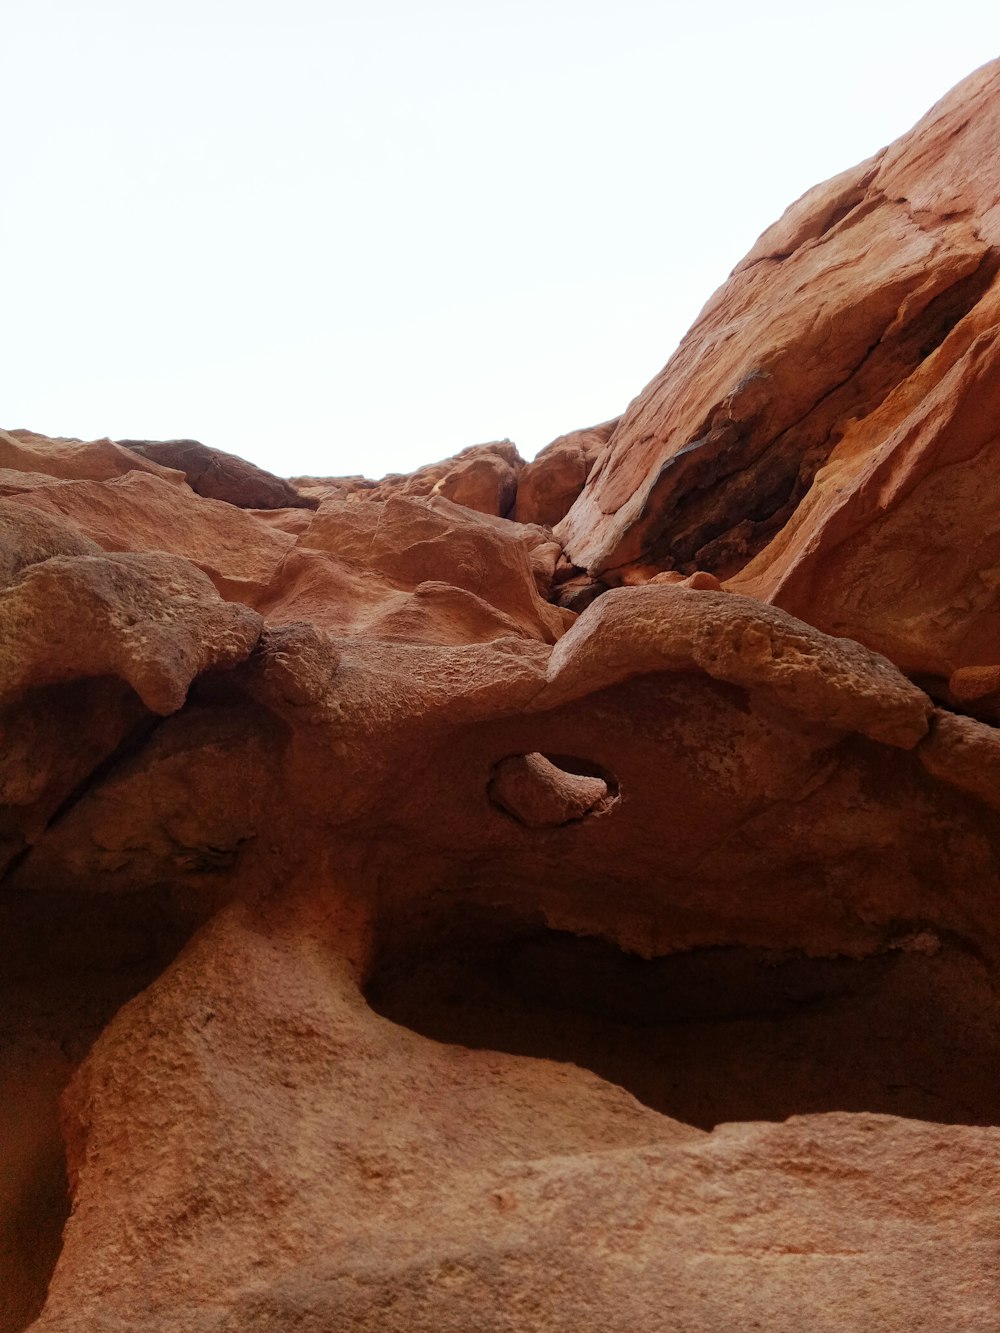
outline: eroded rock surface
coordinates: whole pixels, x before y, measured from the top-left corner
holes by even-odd
[[[559,528],[571,561],[611,584],[669,569],[713,571],[738,590],[771,601],[837,635],[849,635],[892,657],[907,670],[948,677],[957,667],[996,663],[1000,651],[996,580],[1000,532],[991,500],[998,463],[994,423],[1000,371],[1000,183],[992,151],[1000,130],[1000,69],[994,62],[968,78],[895,145],[805,195],[765,234],[710,301],[668,365],[625,412],[583,494]]]
[[[279,480],[184,449],[0,436],[0,1333],[350,1333],[510,1333],[924,1330],[985,1333],[1000,1311],[1000,705],[994,455],[1000,435],[995,336],[1000,65],[976,73],[898,144],[808,195],[768,232],[713,299],[669,366],[617,421],[562,437],[527,465],[508,441],[471,449],[405,477]]]

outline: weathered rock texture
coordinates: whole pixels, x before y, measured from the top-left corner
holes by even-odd
[[[626,411],[583,495],[559,529],[571,559],[608,583],[631,582],[659,569],[708,570],[737,590],[770,601],[834,634],[850,636],[890,656],[906,670],[947,678],[956,668],[995,664],[1000,656],[997,602],[1000,526],[993,495],[1000,458],[995,422],[1000,394],[1000,181],[994,153],[1000,130],[1000,67],[993,63],[970,77],[897,144],[804,196],[761,239],[707,306],[667,367]]]
[[[803,198],[760,242],[713,299],[669,366],[617,422],[562,437],[526,466],[509,443],[479,446],[406,477],[280,481],[186,441],[144,446],[0,434],[0,1333],[514,1333],[924,1330],[1000,1330],[1000,606],[998,286],[1000,65],[976,73],[895,147]]]

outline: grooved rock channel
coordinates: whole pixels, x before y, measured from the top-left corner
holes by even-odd
[[[899,142],[794,203],[715,294],[665,369],[616,420],[563,435],[527,465],[509,441],[476,446],[407,476],[280,479],[195,441],[58,441],[12,429],[0,441],[0,1333],[692,1333],[1000,1330],[1000,158],[1000,62],[974,73]]]

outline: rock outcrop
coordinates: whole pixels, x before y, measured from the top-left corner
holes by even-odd
[[[579,430],[558,438],[540,452],[532,462],[526,465],[518,480],[516,502],[512,517],[521,522],[538,523],[553,527],[564,518],[580,495],[592,470],[618,423],[617,419],[587,430]]]
[[[533,1333],[554,1330],[985,1333],[1000,1311],[1000,555],[994,495],[998,447],[1000,62],[974,74],[899,143],[795,204],[717,292],[670,364],[617,421],[562,437],[527,465],[509,442],[478,446],[405,477],[278,480],[185,442],[139,446],[0,433],[0,1333],[376,1333]]]
[[[296,487],[304,496],[321,499],[342,498],[381,501],[394,497],[424,497],[440,495],[479,512],[499,517],[510,517],[518,490],[518,477],[525,464],[516,447],[507,440],[472,446],[449,458],[423,467],[410,474],[390,474],[377,482],[361,477],[322,478],[304,477],[294,479]]]
[[[182,472],[191,488],[199,495],[225,501],[241,508],[270,510],[291,507],[316,508],[319,502],[300,494],[290,482],[271,474],[242,458],[204,445],[194,440],[145,441],[123,440],[118,443],[135,453],[160,465]]]
[[[1000,463],[994,421],[1000,394],[1000,201],[994,147],[1000,132],[1000,66],[992,63],[968,78],[895,145],[804,196],[760,240],[707,305],[669,364],[626,411],[583,495],[559,529],[570,559],[606,583],[631,582],[662,569],[708,570],[741,592],[770,601],[836,635],[855,637],[911,670],[946,679],[958,668],[995,664],[1000,656],[995,570],[1000,560],[1000,526],[990,496]]]

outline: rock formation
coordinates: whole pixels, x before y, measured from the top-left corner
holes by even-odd
[[[617,421],[562,437],[527,465],[509,442],[483,445],[406,477],[281,480],[194,442],[78,442],[0,432],[0,1022],[0,1333],[442,1333],[983,1331],[1000,1327],[1000,524],[995,497],[1000,453],[1000,61],[972,75],[893,147],[805,196],[758,243],[708,305],[668,366]]]

